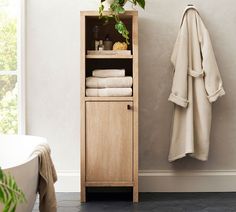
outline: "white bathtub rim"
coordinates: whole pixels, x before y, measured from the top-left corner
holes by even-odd
[[[21,137],[34,138],[43,140],[47,143],[48,143],[46,138],[45,137],[30,135],[22,134],[16,135],[18,134],[14,135],[8,134],[10,135],[6,134],[0,134],[0,138],[3,137]]]
[[[4,166],[4,167],[0,165],[0,166],[4,172],[4,170],[6,170],[21,166],[33,160],[35,160],[33,159],[39,156],[35,154],[32,154],[33,155],[29,155],[29,157],[27,159],[19,161],[19,163],[15,163],[14,165]],[[2,136],[3,137],[23,137],[32,138],[32,139],[36,138],[41,140],[41,142],[39,142],[36,146],[36,147],[41,144],[48,143],[46,138],[38,136],[26,135],[0,135],[0,140]],[[33,153],[34,149],[32,149],[32,153]]]
[[[8,170],[16,168],[24,165],[31,162],[32,161],[37,157],[39,156],[35,155],[26,160],[22,161],[18,164],[13,165],[11,166],[5,167],[1,167],[4,172]]]
[[[24,192],[26,198],[26,202],[17,206],[16,212],[20,212],[33,211],[33,209],[37,195],[38,191],[38,175],[39,177],[38,168],[39,164],[38,163],[38,159],[37,155],[33,157],[32,158],[32,159],[27,162],[22,164],[18,166],[15,166],[11,168],[4,169],[4,173],[11,175],[15,180],[20,189]],[[0,204],[0,212],[1,210],[1,202]]]
[[[12,166],[2,168],[2,170],[6,173],[12,169],[18,168],[27,164],[31,162],[36,158],[39,156],[35,155],[34,156],[29,158],[29,159],[24,161],[19,164]]]

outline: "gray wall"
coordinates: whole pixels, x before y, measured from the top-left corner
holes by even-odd
[[[236,102],[236,74],[235,70],[236,64],[236,4],[234,0],[223,1],[219,0],[197,1],[177,0],[147,0],[147,6],[145,11],[140,10],[139,17],[140,77],[140,148],[140,170],[186,170],[236,170],[236,145],[235,141],[236,135],[236,118],[235,114]],[[52,148],[53,159],[59,174],[59,181],[58,190],[65,191],[78,190],[79,160],[79,122],[80,118],[79,111],[79,57],[80,53],[79,10],[96,10],[99,0],[40,0],[27,0],[27,114],[27,132],[34,135],[38,135],[47,137]],[[167,101],[171,86],[171,70],[170,57],[177,33],[183,10],[188,3],[195,3],[210,33],[227,95],[214,104],[212,134],[209,161],[201,162],[191,159],[184,159],[171,164],[167,160],[170,137],[170,129],[172,117],[173,105]]]
[[[162,170],[177,169],[192,169],[219,170],[236,169],[236,145],[235,141],[236,137],[236,118],[235,114],[236,102],[235,88],[236,76],[235,70],[236,62],[236,5],[234,1],[213,0],[203,1],[191,1],[198,9],[210,33],[215,53],[222,76],[225,90],[227,95],[218,101],[213,106],[213,119],[209,160],[203,163],[193,159],[184,159],[171,164],[167,160],[170,137],[170,124],[172,119],[173,105],[167,101],[171,85],[172,68],[170,64],[170,57],[177,33],[183,10],[190,1],[184,0],[179,1],[169,0],[147,1],[147,7],[145,12],[140,12],[140,26],[139,30],[140,40],[140,115],[140,169]]]

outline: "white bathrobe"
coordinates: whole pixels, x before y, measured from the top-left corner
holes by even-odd
[[[174,72],[172,90],[169,98],[174,104],[174,111],[172,135],[169,156],[169,162],[173,161],[189,155],[197,159],[204,161],[208,159],[212,113],[212,102],[216,101],[221,96],[225,94],[222,84],[221,78],[216,61],[208,32],[197,11],[194,7],[187,7],[184,13],[176,42],[174,48],[171,59],[174,66]]]

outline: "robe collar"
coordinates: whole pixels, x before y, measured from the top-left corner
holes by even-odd
[[[196,11],[199,15],[199,13],[196,7],[191,5],[192,6],[187,6],[184,10],[181,21],[180,27],[181,27],[185,16],[188,10],[193,9],[191,10],[195,10],[195,13]]]

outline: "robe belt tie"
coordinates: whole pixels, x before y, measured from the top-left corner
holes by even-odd
[[[197,78],[198,77],[203,77],[204,76],[204,72],[202,69],[201,72],[193,70],[194,69],[189,69],[188,74],[193,77]]]

